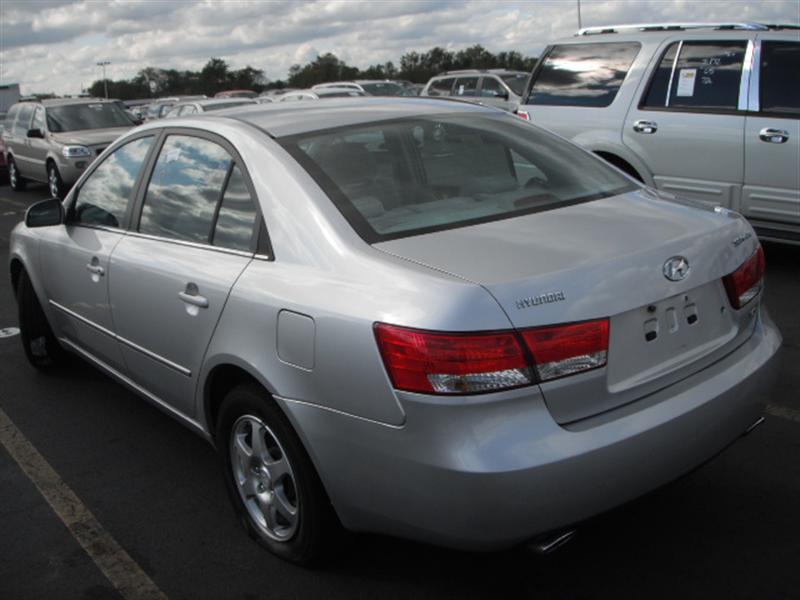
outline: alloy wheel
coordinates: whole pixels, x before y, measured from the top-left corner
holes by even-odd
[[[50,194],[54,198],[60,197],[60,189],[59,180],[57,172],[55,168],[51,166],[48,171],[48,182]]]
[[[18,176],[16,166],[14,162],[10,160],[9,165],[9,181],[12,188],[15,188],[17,185],[17,180]]]
[[[230,457],[235,486],[251,520],[261,534],[273,540],[282,542],[291,539],[296,532],[299,524],[299,501],[294,474],[287,455],[274,433],[261,419],[253,415],[243,415],[234,422],[230,439]]]

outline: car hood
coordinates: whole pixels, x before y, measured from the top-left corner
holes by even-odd
[[[379,243],[374,246],[382,251],[477,283],[489,291],[505,311],[514,325],[522,327],[603,317],[679,294],[732,272],[755,250],[757,238],[745,220],[735,212],[662,197],[655,191],[642,190],[535,214]],[[686,257],[691,267],[689,275],[682,281],[673,282],[666,279],[663,272],[665,261],[677,255]]]
[[[81,130],[59,133],[52,133],[51,136],[54,141],[61,144],[84,145],[96,145],[109,144],[125,133],[130,130],[130,127],[120,127],[118,128],[113,128],[86,130]]]

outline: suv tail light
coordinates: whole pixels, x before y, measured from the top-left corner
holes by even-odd
[[[520,118],[524,120],[530,121],[531,119],[530,114],[528,111],[522,110],[518,110],[516,114]]]
[[[735,309],[739,309],[751,301],[761,291],[763,284],[763,278],[766,266],[764,253],[760,244],[754,254],[734,272],[724,277],[723,281],[730,303]]]
[[[395,389],[415,392],[441,394],[465,394],[498,391],[533,384],[537,373],[540,382],[604,366],[607,360],[609,325],[608,319],[595,321],[514,331],[467,333],[446,333],[400,327],[381,323],[375,324],[375,333],[383,360]]]

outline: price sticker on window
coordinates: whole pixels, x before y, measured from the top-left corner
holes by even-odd
[[[688,69],[681,69],[679,73],[678,86],[676,96],[690,97],[694,95],[695,84],[697,76],[697,69],[693,68]]]

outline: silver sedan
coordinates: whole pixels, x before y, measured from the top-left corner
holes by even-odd
[[[217,445],[230,498],[249,532],[266,547],[288,560],[308,564],[336,540],[336,528],[385,533],[458,548],[497,549],[535,540],[549,548],[578,522],[650,491],[698,466],[759,422],[758,392],[766,388],[781,337],[761,303],[765,261],[753,229],[737,213],[684,202],[645,187],[578,147],[500,110],[442,100],[357,98],[241,107],[204,116],[157,121],[135,129],[108,148],[64,198],[35,204],[11,236],[10,273],[19,304],[23,346],[32,365],[43,370],[61,366],[64,350],[79,355]]]

